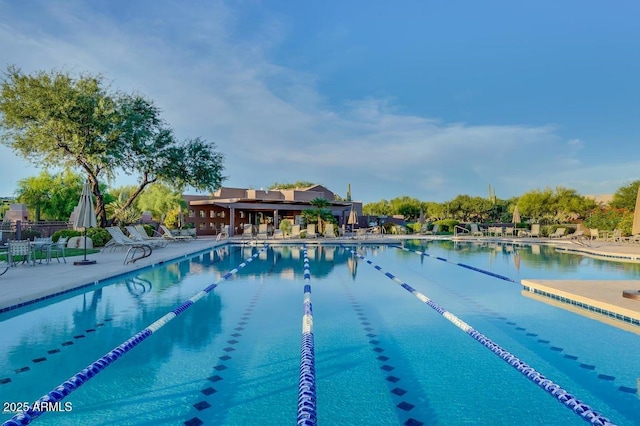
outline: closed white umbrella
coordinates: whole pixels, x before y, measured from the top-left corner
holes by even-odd
[[[640,187],[639,185],[636,201],[632,227],[632,235],[636,235],[640,234]]]
[[[87,237],[87,228],[97,227],[97,221],[95,213],[95,209],[92,198],[90,184],[88,180],[84,185],[78,205],[75,210],[75,216],[73,222],[73,228],[77,230],[83,229],[84,233],[84,260],[74,262],[74,265],[84,265],[95,264],[96,260],[87,260],[87,245],[86,241]]]
[[[514,209],[512,221],[513,224],[517,224],[521,222],[521,218],[517,204]]]
[[[355,226],[358,222],[358,219],[356,213],[356,212],[352,205],[347,223],[350,225],[352,225],[352,231],[354,228],[354,224]]]

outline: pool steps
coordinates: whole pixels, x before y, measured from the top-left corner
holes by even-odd
[[[613,422],[600,414],[555,383],[502,347],[438,304],[393,274],[385,271],[379,266],[356,251],[343,245],[343,247],[368,264],[398,284],[444,317],[484,346],[490,350],[552,396],[583,419],[596,426],[613,426]],[[443,257],[437,260],[447,261]]]
[[[266,245],[216,281],[197,293],[179,306],[142,330],[85,368],[37,400],[25,411],[17,414],[3,424],[3,426],[17,426],[29,424],[46,411],[35,410],[34,406],[47,406],[50,402],[55,403],[62,400],[75,390],[132,349],[209,293],[220,283],[230,278],[260,255],[264,251],[270,246]]]

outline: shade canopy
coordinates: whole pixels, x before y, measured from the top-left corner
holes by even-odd
[[[517,224],[521,222],[521,219],[519,211],[517,204],[514,209],[512,221],[512,223]]]
[[[97,221],[91,193],[91,189],[88,180],[84,185],[78,205],[74,211],[75,215],[73,219],[73,229],[83,229],[95,227],[97,226]]]
[[[632,227],[632,235],[636,235],[640,234],[640,187],[639,185],[636,201]]]

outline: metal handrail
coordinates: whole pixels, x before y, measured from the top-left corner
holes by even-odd
[[[458,236],[458,233],[470,235],[470,231],[464,227],[457,225],[455,225],[454,228],[454,236]],[[459,230],[461,231],[463,232],[459,232]]]

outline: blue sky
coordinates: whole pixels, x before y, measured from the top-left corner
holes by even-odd
[[[225,156],[226,186],[261,188],[276,182],[311,181],[321,183],[343,196],[350,182],[354,199],[367,202],[407,195],[427,201],[445,201],[459,194],[486,196],[490,184],[500,198],[512,197],[537,188],[567,186],[585,194],[607,194],[640,177],[639,125],[640,77],[640,4],[636,1],[421,1],[232,1],[19,1],[0,0],[0,66],[16,65],[24,71],[49,70],[103,74],[117,90],[141,93],[155,101],[179,138],[201,137],[214,143]],[[38,174],[37,166],[16,157],[7,147],[0,147],[0,195],[12,195],[17,180]],[[133,184],[132,178],[122,173],[112,185]]]

